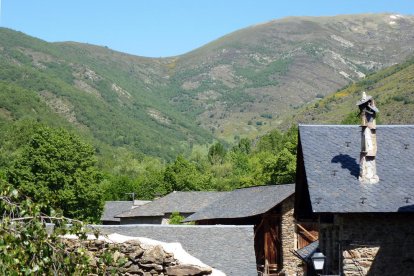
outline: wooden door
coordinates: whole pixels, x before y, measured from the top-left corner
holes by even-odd
[[[280,227],[280,220],[279,216],[273,215],[266,215],[263,217],[264,237],[264,253],[265,263],[274,268],[281,268],[281,250]]]

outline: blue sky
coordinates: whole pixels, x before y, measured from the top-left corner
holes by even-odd
[[[0,0],[1,5],[0,26],[14,29],[51,42],[58,41],[75,41],[107,46],[116,50],[143,56],[157,57],[179,55],[199,47],[226,34],[251,25],[283,17],[304,15],[315,16],[321,16],[343,14],[388,12],[406,14],[414,14],[414,0],[295,0],[285,1],[265,0],[133,0]]]

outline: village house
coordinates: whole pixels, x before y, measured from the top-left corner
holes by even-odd
[[[172,213],[177,212],[185,218],[200,210],[212,202],[225,195],[227,192],[221,192],[189,191],[187,192],[175,191],[165,196],[157,199],[151,202],[135,208],[127,210],[123,212],[120,212],[114,217],[120,219],[120,224],[168,224]]]
[[[186,222],[194,221],[199,225],[254,225],[254,247],[255,251],[257,268],[261,275],[295,275],[303,270],[300,266],[301,262],[298,258],[294,256],[293,251],[298,248],[298,240],[295,230],[295,225],[293,216],[294,196],[294,184],[260,186],[238,189],[228,193],[219,199],[185,219]]]
[[[294,195],[295,184],[285,184],[281,185],[260,186],[237,189],[230,192],[174,192],[139,207],[126,206],[124,212],[114,215],[121,207],[114,203],[107,203],[107,207],[113,206],[119,208],[111,211],[106,216],[119,219],[120,227],[104,228],[108,231],[129,235],[144,235],[148,237],[157,239],[162,237],[151,233],[148,227],[141,224],[167,224],[172,213],[178,212],[185,217],[184,222],[194,222],[202,227],[208,226],[210,230],[221,225],[220,231],[226,231],[225,225],[236,227],[245,227],[254,229],[253,245],[250,249],[255,261],[254,269],[261,275],[292,275],[303,274],[303,265],[301,260],[295,256],[297,248],[301,248],[317,240],[318,234],[313,224],[296,225],[293,217]],[[187,225],[182,228],[150,228],[163,233],[174,233],[178,231],[185,232]],[[243,240],[233,244],[234,248],[245,246],[245,250],[249,250],[247,245],[240,244]],[[214,262],[209,264],[214,266]],[[163,237],[169,241],[167,237]]]
[[[114,217],[117,215],[124,212],[129,211],[134,208],[141,206],[150,202],[152,201],[138,200],[134,200],[132,201],[106,201],[105,203],[103,212],[101,218],[101,223],[104,225],[115,225],[120,224],[120,218]]]
[[[300,125],[297,159],[297,170],[295,194],[295,217],[298,223],[317,223],[319,230],[319,249],[326,257],[323,271],[317,273],[336,275],[414,275],[414,125],[375,125],[375,110],[364,114],[365,110],[360,106],[362,119],[361,126],[351,125]],[[299,252],[309,261],[309,252]],[[359,104],[366,104],[363,98]],[[310,253],[316,252],[314,247]]]

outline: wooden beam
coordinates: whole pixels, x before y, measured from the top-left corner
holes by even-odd
[[[315,241],[319,239],[313,235],[302,226],[300,224],[296,224],[298,228],[304,232],[305,236],[306,236],[312,240],[313,243]]]

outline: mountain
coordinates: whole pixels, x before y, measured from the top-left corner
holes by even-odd
[[[414,57],[403,63],[386,68],[370,75],[362,80],[306,106],[297,111],[299,112],[288,119],[281,125],[288,126],[293,122],[304,123],[326,124],[351,123],[359,124],[358,111],[356,103],[361,97],[363,90],[374,98],[376,105],[380,109],[377,122],[385,124],[414,124]]]
[[[367,15],[347,15],[331,17],[291,17],[253,26],[228,35],[203,47],[178,58],[175,67],[175,73],[172,77],[180,86],[182,90],[178,98],[192,98],[192,108],[197,109],[197,117],[202,126],[214,132],[216,136],[223,138],[231,138],[236,135],[245,135],[254,136],[276,127],[301,106],[331,93],[348,84],[361,79],[369,73],[405,60],[414,51],[414,17],[388,14],[371,14]]]
[[[93,141],[97,146],[106,148],[124,147],[134,152],[170,159],[183,152],[188,152],[192,144],[204,144],[212,141],[212,135],[200,127],[190,118],[172,108],[168,100],[167,80],[161,75],[166,74],[165,64],[169,59],[160,60],[138,57],[116,52],[103,47],[74,43],[50,43],[7,29],[0,29],[0,84],[2,88],[0,107],[0,121],[8,122],[22,118],[33,118],[47,123],[74,129]]]
[[[254,137],[274,128],[283,126],[284,122],[309,102],[313,103],[345,85],[364,78],[368,74],[391,65],[402,62],[414,52],[414,17],[389,14],[368,14],[327,17],[292,17],[268,22],[237,31],[181,56],[160,59],[140,57],[114,51],[105,47],[73,42],[49,43],[12,30],[0,28],[0,87],[3,99],[0,103],[0,124],[7,124],[11,121],[27,117],[76,130],[102,148],[125,148],[131,151],[170,159],[183,152],[188,152],[192,145],[210,143],[214,137],[232,142],[239,137]]]

